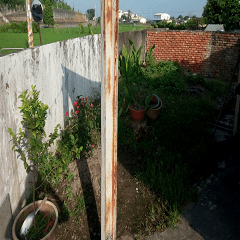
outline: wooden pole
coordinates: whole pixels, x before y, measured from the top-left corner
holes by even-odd
[[[33,48],[33,38],[32,23],[32,17],[30,4],[30,0],[26,0],[26,4],[27,20],[28,36],[28,44],[29,48]]]
[[[101,142],[102,154],[101,177],[101,240],[112,240],[116,239],[116,222],[117,200],[117,131],[118,109],[118,18],[119,0],[101,0],[101,23],[102,45],[102,67],[101,98]]]

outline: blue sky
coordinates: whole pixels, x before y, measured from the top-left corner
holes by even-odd
[[[159,13],[164,12],[168,13],[171,16],[177,17],[180,15],[184,16],[193,15],[200,17],[203,11],[203,8],[206,4],[207,0],[119,0],[119,8],[124,11],[128,11],[130,8],[131,12],[132,12],[145,17],[148,19],[151,19],[151,14]],[[100,16],[101,1],[91,0],[65,0],[72,8],[74,3],[75,10],[78,10],[83,13],[86,13],[87,9],[94,8],[96,2],[97,16]]]

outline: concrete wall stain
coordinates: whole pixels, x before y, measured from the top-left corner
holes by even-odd
[[[63,128],[65,112],[73,109],[73,105],[77,95],[92,96],[92,86],[100,88],[100,80],[95,77],[99,75],[97,66],[101,60],[101,53],[97,50],[101,47],[95,44],[100,42],[100,35],[95,35],[82,38],[71,39],[66,41],[54,43],[8,55],[0,58],[1,73],[0,74],[0,99],[3,104],[0,111],[1,120],[0,121],[0,131],[1,135],[6,137],[0,139],[0,151],[1,155],[0,160],[1,167],[0,174],[4,181],[1,185],[0,205],[8,194],[10,195],[12,211],[17,212],[18,207],[22,204],[23,200],[26,196],[29,186],[25,183],[27,179],[22,161],[16,158],[16,154],[11,151],[10,137],[7,131],[8,127],[12,127],[15,133],[20,126],[21,116],[18,107],[22,104],[18,98],[19,94],[27,89],[30,90],[31,85],[36,85],[37,90],[40,90],[40,99],[49,106],[48,116],[46,123],[46,130],[47,134],[51,133],[58,122]],[[96,48],[94,51],[94,60],[93,57],[93,52],[92,48]]]

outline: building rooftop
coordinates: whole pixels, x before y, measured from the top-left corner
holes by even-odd
[[[223,24],[208,24],[205,30],[206,31],[225,31]]]

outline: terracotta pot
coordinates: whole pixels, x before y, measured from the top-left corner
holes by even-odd
[[[151,119],[156,120],[158,117],[160,113],[160,110],[162,106],[162,102],[161,99],[157,98],[159,99],[159,103],[156,109],[155,105],[154,108],[150,108],[147,112],[147,116]],[[156,98],[156,105],[157,103],[157,99],[154,95],[151,101],[154,101]]]
[[[144,119],[146,109],[144,106],[144,110],[137,110],[133,108],[130,106],[129,105],[129,110],[132,121],[140,121]]]
[[[47,235],[43,238],[38,240],[51,240],[55,239],[55,235],[54,232],[56,228],[58,221],[58,211],[56,207],[52,202],[48,201],[46,201],[39,211],[47,215],[48,217],[50,213],[51,215],[51,219],[49,223],[51,229]],[[12,230],[12,234],[13,240],[19,240],[19,235],[20,229],[24,221],[28,215],[32,212],[33,212],[33,202],[22,209],[15,219],[13,225]],[[36,208],[40,205],[41,201],[41,200],[35,202],[35,206]]]

